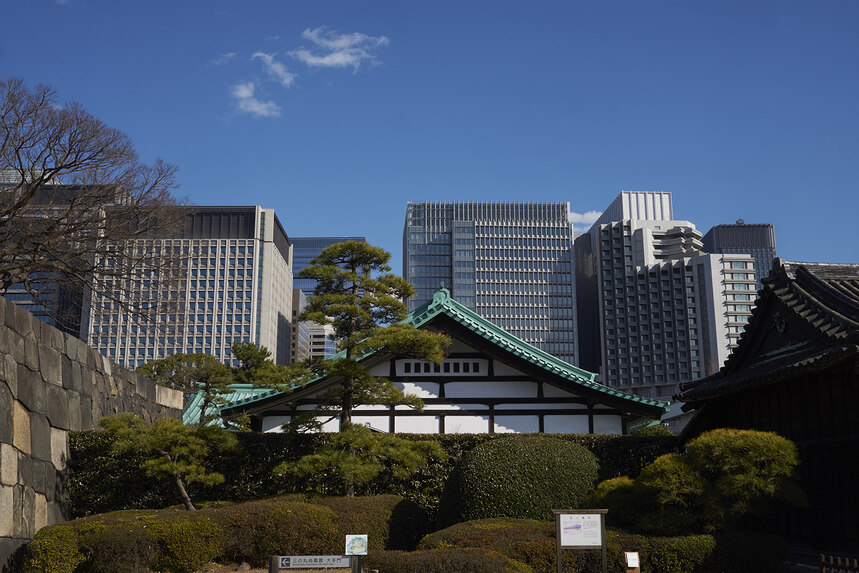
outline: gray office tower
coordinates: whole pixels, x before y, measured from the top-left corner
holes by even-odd
[[[403,255],[403,276],[415,287],[417,294],[408,301],[410,311],[429,301],[442,282],[457,301],[519,338],[567,362],[577,364],[577,336],[572,265],[573,234],[569,203],[505,202],[408,202],[405,220]]]
[[[310,261],[320,254],[323,249],[334,244],[347,241],[353,241],[366,242],[366,237],[292,237],[293,253],[294,287],[302,290],[307,297],[312,296],[316,285],[316,280],[297,277],[299,271],[310,264]]]
[[[743,254],[749,254],[753,257],[755,267],[756,289],[760,290],[762,286],[762,280],[768,276],[772,268],[773,262],[777,255],[774,228],[772,224],[745,224],[743,220],[739,219],[736,224],[725,224],[712,227],[702,238],[704,252],[720,254],[724,253]]]
[[[750,315],[754,291],[753,258],[746,254],[702,254],[701,234],[691,222],[674,219],[670,192],[621,192],[587,233],[576,238],[575,245],[577,291],[578,295],[580,367],[600,373],[600,380],[608,386],[646,397],[669,400],[676,391],[679,382],[699,378],[717,371],[737,342]]]
[[[153,291],[149,273],[144,270],[124,291],[133,302],[157,300],[160,308],[149,320],[142,320],[126,313],[114,302],[103,296],[93,296],[88,314],[84,319],[84,340],[121,365],[133,368],[151,360],[164,358],[175,353],[210,353],[229,365],[239,365],[230,352],[235,342],[251,342],[267,347],[278,364],[290,362],[291,317],[293,300],[291,260],[292,246],[274,211],[257,206],[207,207],[187,207],[187,223],[184,230],[176,236],[141,239],[124,248],[149,250],[166,263],[157,272],[173,276],[170,281],[162,280],[158,291]]]

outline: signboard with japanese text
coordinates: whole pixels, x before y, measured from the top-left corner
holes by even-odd
[[[601,514],[587,513],[582,514],[578,513],[560,514],[560,546],[565,548],[574,547],[578,548],[585,547],[601,547],[603,543],[602,536],[602,521],[603,517]]]
[[[277,569],[305,569],[328,568],[347,568],[351,567],[351,559],[349,556],[335,555],[317,555],[315,556],[277,556],[272,558],[273,564],[277,564]]]

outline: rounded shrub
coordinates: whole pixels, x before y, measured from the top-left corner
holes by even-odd
[[[586,507],[608,509],[606,516],[607,524],[619,527],[627,526],[632,524],[638,512],[639,501],[634,480],[626,476],[620,476],[599,483],[586,500]]]
[[[707,485],[681,455],[672,453],[661,456],[642,470],[641,474],[636,478],[632,492],[636,498],[637,509],[635,523],[641,532],[662,535],[675,535],[692,531],[699,532],[707,528],[705,520],[708,504],[706,495]]]
[[[150,526],[158,542],[160,550],[158,556],[156,568],[175,573],[193,573],[222,554],[224,538],[221,526],[214,520],[207,516],[178,511],[169,513],[162,512],[157,520]]]
[[[84,561],[85,557],[79,549],[77,533],[73,527],[68,525],[59,525],[41,529],[25,548],[22,569],[22,573],[73,573],[78,565]]]
[[[481,549],[469,549],[452,548],[438,550],[410,552],[394,551],[372,551],[364,561],[368,567],[382,571],[394,571],[401,573],[534,573],[532,568],[498,553]]]
[[[461,521],[494,517],[511,517],[541,519],[553,519],[552,509],[580,507],[593,486],[598,474],[598,464],[595,456],[582,446],[559,439],[536,435],[519,435],[484,442],[465,454],[448,479],[439,509],[439,523],[443,526]]]
[[[355,497],[309,497],[306,501],[312,504],[324,506],[332,510],[336,515],[341,538],[348,534],[360,533],[369,535],[369,550],[412,550],[428,529],[428,521],[426,512],[412,502],[396,495],[379,495]]]
[[[342,541],[337,524],[337,515],[330,508],[300,502],[271,499],[203,510],[222,526],[225,541],[222,556],[228,560],[239,563],[245,561],[256,567],[265,566],[270,555],[287,554],[338,554],[342,552]]]

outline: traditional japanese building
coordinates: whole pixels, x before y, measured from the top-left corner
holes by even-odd
[[[813,552],[859,553],[859,495],[856,488],[859,471],[859,425],[855,422],[859,406],[859,265],[795,263],[776,258],[771,275],[765,280],[749,324],[738,346],[718,374],[682,384],[678,399],[686,403],[684,409],[698,411],[684,432],[689,438],[709,429],[725,427],[773,431],[794,441],[801,451],[800,473],[810,508],[792,511],[776,524],[795,547]]]
[[[446,288],[437,291],[431,300],[413,311],[407,320],[416,327],[446,333],[452,340],[446,359],[440,364],[376,352],[363,359],[375,375],[387,377],[407,393],[419,396],[425,405],[421,412],[405,406],[362,406],[353,410],[352,421],[383,432],[414,433],[485,433],[518,432],[626,434],[630,425],[644,419],[658,419],[667,409],[667,403],[630,395],[595,382],[595,374],[576,367],[522,341],[454,300]],[[244,414],[250,415],[252,428],[258,431],[277,431],[298,412],[315,408],[317,396],[339,380],[335,378],[320,378],[290,393],[240,388],[228,404],[221,406],[220,414],[226,421]],[[325,430],[337,432],[339,421],[335,419],[327,423]],[[189,413],[189,419],[199,418],[199,414]]]

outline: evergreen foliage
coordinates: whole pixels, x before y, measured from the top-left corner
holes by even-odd
[[[638,531],[668,535],[691,531],[704,532],[721,531],[740,522],[744,517],[763,514],[780,501],[801,505],[804,499],[793,476],[798,460],[796,445],[775,433],[747,430],[719,429],[705,433],[689,442],[683,454],[669,453],[661,456],[644,468],[634,481],[628,478],[600,483],[588,501],[591,507],[608,507],[608,521],[615,525],[631,525]]]
[[[494,517],[509,517],[543,519],[552,519],[552,508],[579,508],[598,477],[598,464],[595,456],[582,446],[554,438],[538,435],[515,435],[483,443],[464,455],[446,485],[439,509],[439,522],[444,525],[467,520]]]
[[[186,483],[197,482],[212,484],[224,481],[223,475],[209,471],[202,462],[211,450],[221,451],[233,448],[237,445],[235,435],[216,427],[206,426],[188,427],[180,420],[172,418],[160,419],[149,426],[136,415],[126,413],[104,418],[99,423],[113,439],[112,448],[116,454],[139,453],[145,457],[140,467],[147,476],[159,479],[173,479],[186,508],[191,511],[195,509],[185,487]]]
[[[281,464],[274,472],[303,478],[324,473],[337,475],[342,481],[347,495],[354,495],[356,487],[367,483],[388,469],[397,477],[404,477],[425,463],[428,456],[441,456],[442,452],[435,443],[406,440],[393,434],[375,435],[352,424],[352,413],[357,406],[370,404],[405,405],[420,409],[423,403],[415,396],[407,395],[390,381],[373,375],[360,359],[369,353],[378,351],[441,362],[449,340],[446,336],[417,329],[401,322],[408,313],[403,300],[415,292],[404,279],[389,273],[389,253],[357,240],[328,246],[299,273],[301,277],[317,280],[317,287],[300,319],[331,326],[342,350],[335,358],[313,365],[317,374],[335,382],[318,398],[318,409],[289,424],[292,430],[319,429],[322,418],[339,418],[340,434],[311,456]]]

